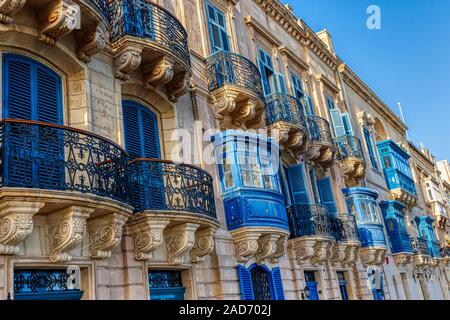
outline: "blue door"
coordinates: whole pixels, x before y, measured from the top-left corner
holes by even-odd
[[[186,288],[182,285],[182,275],[180,271],[162,270],[150,270],[148,274],[149,278],[150,300],[184,300]]]
[[[316,281],[315,272],[313,271],[305,271],[304,273],[305,277],[306,285],[305,291],[309,291],[308,292],[309,297],[308,300],[321,300],[319,299],[318,288],[318,282]]]
[[[347,287],[347,281],[346,281],[344,272],[340,271],[338,271],[337,274],[341,296],[342,300],[349,300],[348,296]]]

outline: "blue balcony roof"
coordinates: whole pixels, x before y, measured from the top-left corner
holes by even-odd
[[[362,187],[357,187],[353,188],[348,188],[342,189],[342,191],[346,197],[354,195],[366,195],[373,198],[374,200],[378,199],[379,195],[377,191],[373,189]]]

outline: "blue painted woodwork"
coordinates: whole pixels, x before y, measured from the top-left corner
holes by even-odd
[[[148,274],[149,281],[150,295],[150,300],[184,300],[186,288],[182,285],[182,276],[180,271],[155,270],[151,270]]]
[[[340,291],[342,300],[349,300],[347,289],[347,281],[346,281],[344,272],[340,271],[338,271],[337,274],[339,286]]]
[[[271,226],[287,230],[288,226],[285,205],[285,197],[281,194],[278,174],[279,162],[279,146],[273,140],[262,135],[233,130],[228,130],[213,136],[212,140],[216,149],[216,154],[222,186],[228,230],[233,230],[241,227],[256,226]]]
[[[291,125],[303,128],[306,132],[307,128],[307,120],[301,102],[294,97],[286,94],[280,93],[273,93],[266,97],[266,125],[269,126],[279,122],[284,122]]]
[[[373,168],[377,170],[378,170],[378,164],[375,153],[374,146],[372,138],[370,131],[366,128],[363,129],[367,148],[369,153],[369,155],[371,162]]]
[[[382,211],[390,242],[391,246],[391,250],[393,254],[400,253],[413,253],[413,250],[411,242],[410,236],[407,231],[406,224],[403,212],[403,210],[407,207],[400,202],[392,200],[380,202],[380,206]]]
[[[327,208],[329,213],[329,214],[334,215],[337,213],[337,207],[335,202],[333,189],[332,186],[332,182],[330,177],[325,177],[321,179],[319,179],[316,181],[320,199],[321,204]]]
[[[271,270],[265,265],[257,265],[256,263],[247,268],[242,265],[238,265],[237,268],[242,298],[244,300],[285,300],[280,268],[276,267]]]
[[[342,190],[345,196],[347,205],[349,212],[355,216],[358,227],[358,232],[362,247],[386,247],[386,240],[384,234],[384,229],[377,203],[378,193],[374,190],[367,188],[358,187],[354,188],[347,188]]]
[[[287,208],[290,229],[292,238],[296,238],[308,236],[315,236],[333,238],[333,229],[331,216],[325,206],[314,204],[296,204]]]
[[[411,169],[409,165],[408,160],[411,156],[402,148],[393,141],[391,140],[387,140],[382,142],[377,143],[378,152],[381,159],[383,171],[385,176],[386,183],[389,190],[394,190],[400,188],[415,196],[417,195],[416,188],[412,176]]]
[[[67,283],[68,281],[68,275],[66,270],[14,270],[14,300],[80,300],[84,292],[77,289],[68,289]]]
[[[302,81],[300,77],[295,74],[292,73],[291,76],[292,84],[292,88],[294,97],[298,100],[303,104],[304,99],[305,97],[305,93],[304,93]]]
[[[441,256],[440,247],[437,241],[435,233],[433,226],[434,218],[427,216],[418,216],[414,219],[417,225],[420,237],[427,240],[427,246],[431,256],[440,258]]]
[[[273,65],[272,58],[269,53],[262,49],[258,47],[258,60],[259,70],[261,74],[261,78],[263,86],[264,93],[266,96],[276,91],[277,87],[277,82]]]
[[[157,4],[144,0],[116,0],[110,2],[110,9],[111,41],[116,42],[126,36],[136,37],[153,42],[165,48],[182,61],[186,66],[190,67],[190,55],[188,41],[188,35],[181,22],[168,11]]]
[[[334,103],[334,99],[329,96],[326,98],[330,116],[331,121],[332,125],[335,135],[335,137],[339,137],[344,135],[346,134],[343,121],[342,118],[340,109],[336,107]]]
[[[318,283],[316,280],[314,271],[306,271],[304,272],[305,278],[306,288],[309,292],[309,296],[308,300],[314,301],[321,300],[319,299],[318,288]]]
[[[287,175],[288,185],[292,201],[292,204],[307,204],[310,202],[309,199],[308,190],[305,179],[304,168],[305,166],[302,164],[297,164],[287,168]]]
[[[238,54],[224,51],[218,51],[210,56],[207,60],[207,72],[208,86],[210,93],[226,85],[239,87],[251,92],[262,100],[264,100],[264,96],[260,73],[256,65],[248,59]]]
[[[131,203],[136,212],[146,210],[169,211],[177,211],[187,213],[193,213],[212,218],[216,218],[215,204],[214,199],[213,180],[210,174],[202,169],[192,165],[176,163],[157,159],[135,159],[129,163],[127,173],[129,178],[130,184]]]
[[[222,50],[226,51],[230,51],[230,46],[229,37],[226,24],[226,20],[225,16],[221,11],[211,4],[207,2],[206,7],[207,5],[208,24],[211,44],[212,48],[212,52],[214,52]]]

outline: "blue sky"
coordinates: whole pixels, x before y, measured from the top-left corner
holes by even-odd
[[[409,138],[416,144],[423,142],[438,159],[450,159],[450,0],[289,0],[282,3],[288,3],[294,7],[296,15],[303,19],[315,31],[326,29],[331,33],[337,53],[377,94],[388,105],[398,114],[397,101],[402,103],[406,122],[409,128]],[[369,5],[378,5],[381,9],[381,30],[370,30],[365,26],[368,15],[366,11]]]

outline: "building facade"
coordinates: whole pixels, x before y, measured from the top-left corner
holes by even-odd
[[[9,0],[0,2],[1,115],[0,262],[0,299],[114,299],[375,300],[450,299],[450,246],[448,240],[449,191],[448,162],[438,166],[435,159],[406,140],[406,126],[334,51],[332,38],[326,30],[316,33],[294,15],[291,7],[276,0],[116,0]]]

